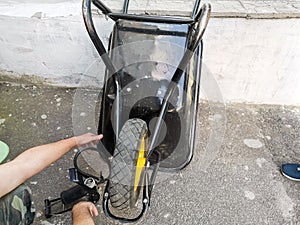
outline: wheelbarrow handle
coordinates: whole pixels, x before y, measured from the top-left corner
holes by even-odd
[[[169,99],[171,98],[173,91],[177,88],[177,84],[178,84],[187,66],[194,54],[194,53],[199,45],[200,41],[201,41],[209,20],[211,11],[211,6],[209,3],[205,3],[200,9],[195,17],[195,21],[191,25],[190,29],[191,35],[188,41],[187,48],[176,70],[175,71],[164,97],[164,98],[160,113],[153,132],[152,133],[152,139],[150,142],[148,154],[147,158],[150,158],[155,149],[154,147],[159,134],[163,119],[166,114],[167,110],[169,106]]]
[[[195,23],[194,27],[195,31],[194,32],[191,36],[191,38],[189,42],[188,49],[189,50],[193,52],[195,51],[199,44],[207,27],[211,12],[211,5],[208,3],[204,3],[202,7],[200,9],[195,17]]]
[[[95,29],[92,17],[91,4],[91,0],[83,0],[82,5],[82,12],[86,28],[91,39],[95,47],[110,73],[113,74],[117,71],[116,70],[110,58],[109,57],[105,48]],[[103,5],[100,5],[105,9],[110,12],[110,10]],[[100,4],[100,1],[94,1],[92,2],[96,2]]]

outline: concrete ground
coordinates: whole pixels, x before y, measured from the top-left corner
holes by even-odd
[[[281,163],[292,162],[300,162],[300,107],[291,107],[264,105],[231,104],[226,106],[209,104],[201,101],[198,120],[196,142],[194,157],[190,165],[179,173],[170,175],[160,174],[153,192],[151,207],[146,217],[139,224],[157,224],[161,225],[172,224],[278,224],[300,224],[300,212],[299,183],[288,180],[281,175],[279,170]],[[98,90],[80,90],[27,85],[19,85],[7,83],[0,83],[0,139],[6,142],[10,147],[9,159],[12,159],[26,149],[30,147],[59,140],[80,132],[94,131],[96,126]],[[76,149],[71,152],[42,172],[26,182],[32,188],[37,211],[35,224],[71,224],[70,213],[48,219],[44,218],[43,207],[43,199],[58,197],[61,192],[72,185],[68,180],[67,169],[72,166],[72,160]],[[97,220],[97,224],[118,224],[105,217],[99,206],[100,216]]]

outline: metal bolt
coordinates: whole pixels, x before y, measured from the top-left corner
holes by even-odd
[[[96,186],[96,183],[94,179],[90,177],[88,178],[84,181],[84,183],[87,187],[92,188]]]

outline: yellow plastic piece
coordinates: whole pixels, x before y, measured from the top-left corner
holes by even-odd
[[[141,175],[144,169],[146,163],[145,152],[145,137],[143,137],[141,143],[138,157],[136,167],[135,179],[134,186],[134,192],[136,192],[138,187],[140,183]]]

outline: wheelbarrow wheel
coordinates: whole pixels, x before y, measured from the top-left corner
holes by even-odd
[[[143,184],[146,160],[145,156],[146,152],[146,147],[147,125],[145,121],[135,118],[127,121],[122,128],[119,135],[111,162],[111,167],[109,179],[109,185],[108,189],[110,196],[110,200],[111,206],[119,210],[125,211],[131,208],[136,204],[141,188]]]

